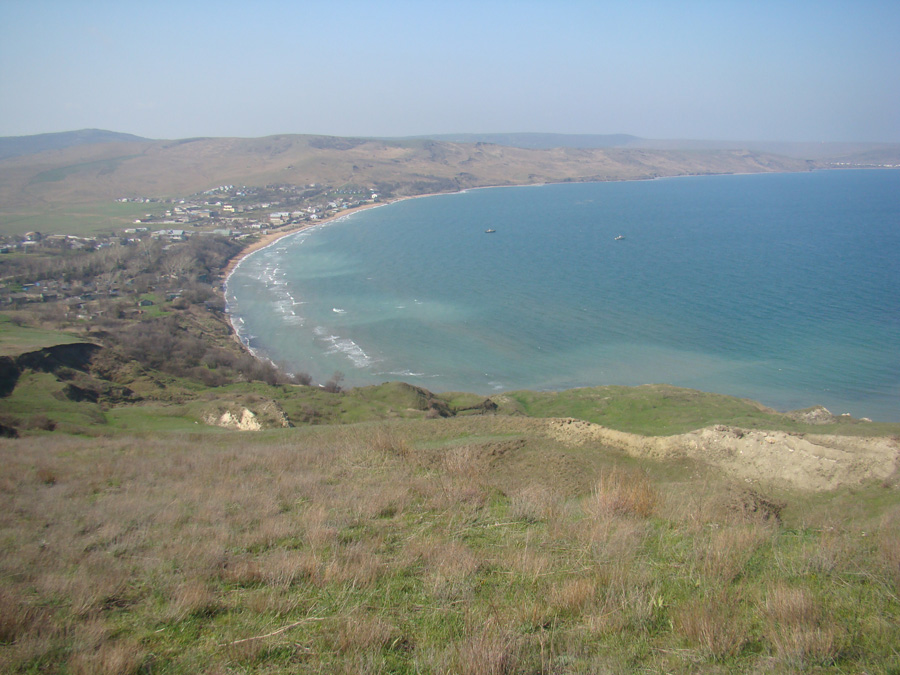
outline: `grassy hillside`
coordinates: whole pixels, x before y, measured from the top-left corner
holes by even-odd
[[[338,374],[320,387],[251,358],[232,337],[214,279],[240,246],[215,236],[188,240],[9,256],[5,284],[18,290],[38,280],[70,282],[66,300],[17,304],[0,318],[0,672],[89,674],[308,673],[900,672],[900,426],[832,417],[821,409],[782,415],[750,401],[661,385],[587,388],[563,392],[513,392],[488,398],[465,393],[437,394],[398,382],[342,391]],[[399,194],[493,182],[613,176],[644,177],[649,172],[786,169],[788,165],[753,155],[510,149],[417,141],[395,143],[314,137],[88,144],[0,162],[1,217],[32,228],[38,219],[97,213],[122,191],[181,194],[223,182],[372,182]]]
[[[0,160],[13,157],[33,154],[76,146],[121,141],[141,141],[145,139],[133,135],[94,129],[85,129],[77,131],[43,134],[15,137],[0,137]]]
[[[764,154],[727,150],[705,151],[675,151],[561,148],[542,150],[483,144],[464,144],[423,140],[386,141],[310,136],[277,136],[253,139],[214,138],[161,141],[109,142],[78,146],[0,160],[0,228],[7,233],[30,227],[46,231],[73,231],[59,220],[64,215],[96,212],[117,197],[153,196],[158,197],[184,196],[223,184],[248,185],[287,184],[367,185],[385,194],[404,195],[456,190],[467,187],[566,181],[636,179],[670,175],[808,170],[804,162]],[[116,219],[112,213],[104,224],[128,222],[129,212]]]
[[[0,360],[5,385],[0,395],[0,431],[20,436],[0,441],[0,671],[108,674],[271,672],[401,673],[788,672],[886,672],[900,667],[900,479],[896,465],[898,425],[873,425],[777,414],[752,402],[666,386],[590,388],[556,393],[515,392],[487,399],[463,393],[436,394],[399,382],[341,392],[313,386],[243,381],[214,386],[125,358],[119,347],[71,344],[71,335],[6,324],[3,335],[15,348]],[[895,439],[854,439],[848,446],[815,434],[840,429],[851,435],[877,431]],[[157,320],[182,316],[185,331],[214,317],[166,307]],[[800,474],[813,476],[839,468],[826,493],[811,491]],[[669,434],[707,426],[690,437],[668,436],[658,446],[632,433]],[[785,429],[791,434],[744,432],[722,424]]]
[[[479,416],[312,427],[255,434],[170,432],[86,439],[48,435],[0,442],[0,576],[0,668],[5,672],[136,673],[308,672],[369,673],[821,672],[889,672],[900,667],[900,491],[893,480],[830,492],[826,500],[798,491],[767,492],[731,481],[689,460],[638,461],[603,445],[571,446],[537,432],[534,420],[522,417]]]
[[[17,356],[29,352],[37,351],[44,348],[61,344],[76,343],[82,341],[77,336],[57,331],[47,330],[16,325],[6,316],[0,314],[0,357],[9,356]]]

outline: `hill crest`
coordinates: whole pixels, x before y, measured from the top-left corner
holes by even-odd
[[[50,150],[57,150],[84,145],[103,143],[129,141],[144,141],[149,140],[135,135],[96,129],[83,129],[81,130],[12,137],[0,137],[0,160],[15,157],[40,153]]]

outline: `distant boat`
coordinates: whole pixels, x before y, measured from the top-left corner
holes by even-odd
[[[619,235],[614,238],[617,241],[624,240],[625,238],[625,236],[623,235]]]
[[[485,230],[485,233],[494,233],[497,231],[494,229],[489,229]]]

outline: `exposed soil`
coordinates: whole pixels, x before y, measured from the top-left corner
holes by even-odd
[[[688,433],[666,437],[648,437],[617,431],[577,419],[551,419],[546,421],[545,432],[551,437],[570,446],[596,443],[617,448],[635,457],[670,458],[684,457],[703,461],[722,470],[733,477],[747,482],[814,490],[829,490],[870,480],[885,480],[900,469],[900,443],[890,438],[849,437],[829,435],[796,435],[774,431],[754,431],[719,425]]]

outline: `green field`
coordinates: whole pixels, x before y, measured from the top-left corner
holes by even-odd
[[[0,356],[17,356],[24,353],[31,352],[59,344],[68,344],[83,341],[76,336],[61,332],[20,326],[15,325],[7,316],[0,315]]]
[[[27,232],[36,231],[46,234],[70,234],[80,236],[86,236],[102,233],[112,233],[121,229],[135,226],[133,221],[149,214],[160,215],[168,208],[164,203],[140,203],[126,202],[122,203],[110,200],[105,200],[88,203],[79,203],[68,205],[48,204],[40,209],[32,209],[28,211],[8,211],[0,212],[0,234],[20,236]]]

